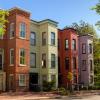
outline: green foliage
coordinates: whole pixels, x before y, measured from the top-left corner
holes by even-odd
[[[67,78],[70,82],[72,80],[73,76],[71,72],[68,72]]]
[[[59,89],[59,94],[62,95],[69,95],[71,93],[63,87],[62,87],[60,88]]]
[[[73,28],[77,30],[77,34],[79,35],[90,34],[96,37],[96,31],[93,26],[93,25],[88,24],[90,23],[86,23],[86,22],[81,20],[79,23],[73,23],[71,24],[73,25],[64,27],[67,28],[68,27]]]
[[[99,1],[93,8],[92,6],[92,10],[95,10],[97,14],[99,14],[100,16],[100,0]],[[100,22],[99,20],[96,24],[96,26],[98,26],[99,31],[100,29]]]
[[[4,25],[9,21],[6,20],[6,16],[10,15],[9,14],[8,11],[4,10],[0,10],[0,35],[2,35],[6,32],[5,31],[6,26]]]
[[[55,85],[55,81],[44,81],[43,84],[43,91],[50,91],[54,90]]]

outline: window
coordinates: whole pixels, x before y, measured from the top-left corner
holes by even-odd
[[[23,21],[21,24],[20,22],[20,36],[21,38],[25,38],[26,36],[26,25]]]
[[[68,40],[66,38],[65,43],[65,49],[68,49],[69,47]]]
[[[19,77],[19,86],[26,86],[26,75],[22,74],[20,74]]]
[[[91,59],[90,62],[90,71],[93,71],[93,63]]]
[[[73,57],[73,68],[76,69],[76,57]]]
[[[21,65],[25,65],[25,49],[20,49],[20,63]]]
[[[42,44],[43,46],[46,45],[46,32],[43,32],[42,35]]]
[[[10,49],[10,65],[13,65],[14,63],[14,49]]]
[[[55,33],[53,32],[51,32],[51,45],[55,45]]]
[[[37,67],[36,66],[36,53],[31,53],[30,56],[30,66],[33,68]]]
[[[51,54],[51,68],[55,68],[55,54]]]
[[[56,75],[51,75],[51,81],[56,81]]]
[[[15,33],[13,32],[15,32],[14,27],[14,23],[11,23],[10,26],[10,39],[14,37]]]
[[[86,71],[86,60],[82,60],[82,71]]]
[[[66,70],[69,70],[69,57],[66,57],[65,60],[65,66]]]
[[[92,54],[92,44],[89,44],[89,53]]]
[[[36,44],[36,33],[35,32],[31,32],[31,34],[30,41],[31,45],[35,46]]]
[[[82,45],[82,54],[86,54],[86,44],[84,42]]]
[[[72,50],[76,50],[76,40],[74,38],[72,41]]]
[[[42,54],[42,67],[45,68],[46,68],[46,54],[44,54],[46,53]]]

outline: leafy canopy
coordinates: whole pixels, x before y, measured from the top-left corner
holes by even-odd
[[[0,10],[0,35],[3,35],[5,32],[5,23],[9,21],[6,20],[6,16],[10,15],[9,14],[8,11],[4,10]]]

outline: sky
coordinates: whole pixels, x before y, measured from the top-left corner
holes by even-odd
[[[38,21],[45,19],[51,19],[60,23],[58,25],[59,28],[63,28],[67,25],[68,26],[75,22],[79,23],[80,20],[82,20],[89,23],[93,25],[95,25],[96,22],[100,19],[100,15],[96,14],[96,12],[91,10],[92,7],[97,3],[98,3],[98,0],[0,0],[0,8],[5,9],[9,9],[14,7],[18,7],[26,10],[30,12],[31,14],[31,19]],[[98,31],[96,27],[95,28],[97,31],[98,35],[100,35],[100,31]]]

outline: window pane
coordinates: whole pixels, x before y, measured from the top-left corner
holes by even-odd
[[[25,64],[25,49],[20,49],[20,64]]]
[[[84,42],[82,45],[82,54],[86,54],[86,44]]]
[[[42,45],[46,45],[46,32],[43,32],[42,35]]]
[[[26,32],[26,27],[25,23],[20,23],[20,37],[25,38],[26,34],[26,33],[25,30]]]
[[[14,64],[14,49],[10,49],[10,64]]]
[[[22,74],[20,74],[19,77],[19,86],[25,86],[26,84],[26,75]]]
[[[14,28],[14,23],[11,23],[10,26],[10,38],[14,37],[14,31],[15,33]]]
[[[36,53],[31,53],[30,58],[30,66],[32,67],[36,67]]]
[[[68,49],[69,47],[68,40],[65,40],[65,49]]]
[[[53,32],[51,32],[51,45],[55,45],[55,33]]]
[[[51,68],[55,68],[55,54],[51,54]]]
[[[72,49],[75,50],[76,50],[76,40],[74,38],[72,41]]]
[[[36,44],[36,33],[35,32],[31,32],[31,34],[30,41],[31,45],[35,46]]]
[[[66,57],[65,60],[65,66],[66,70],[69,70],[69,57]]]
[[[42,54],[42,67],[45,68],[46,68],[46,54]]]

